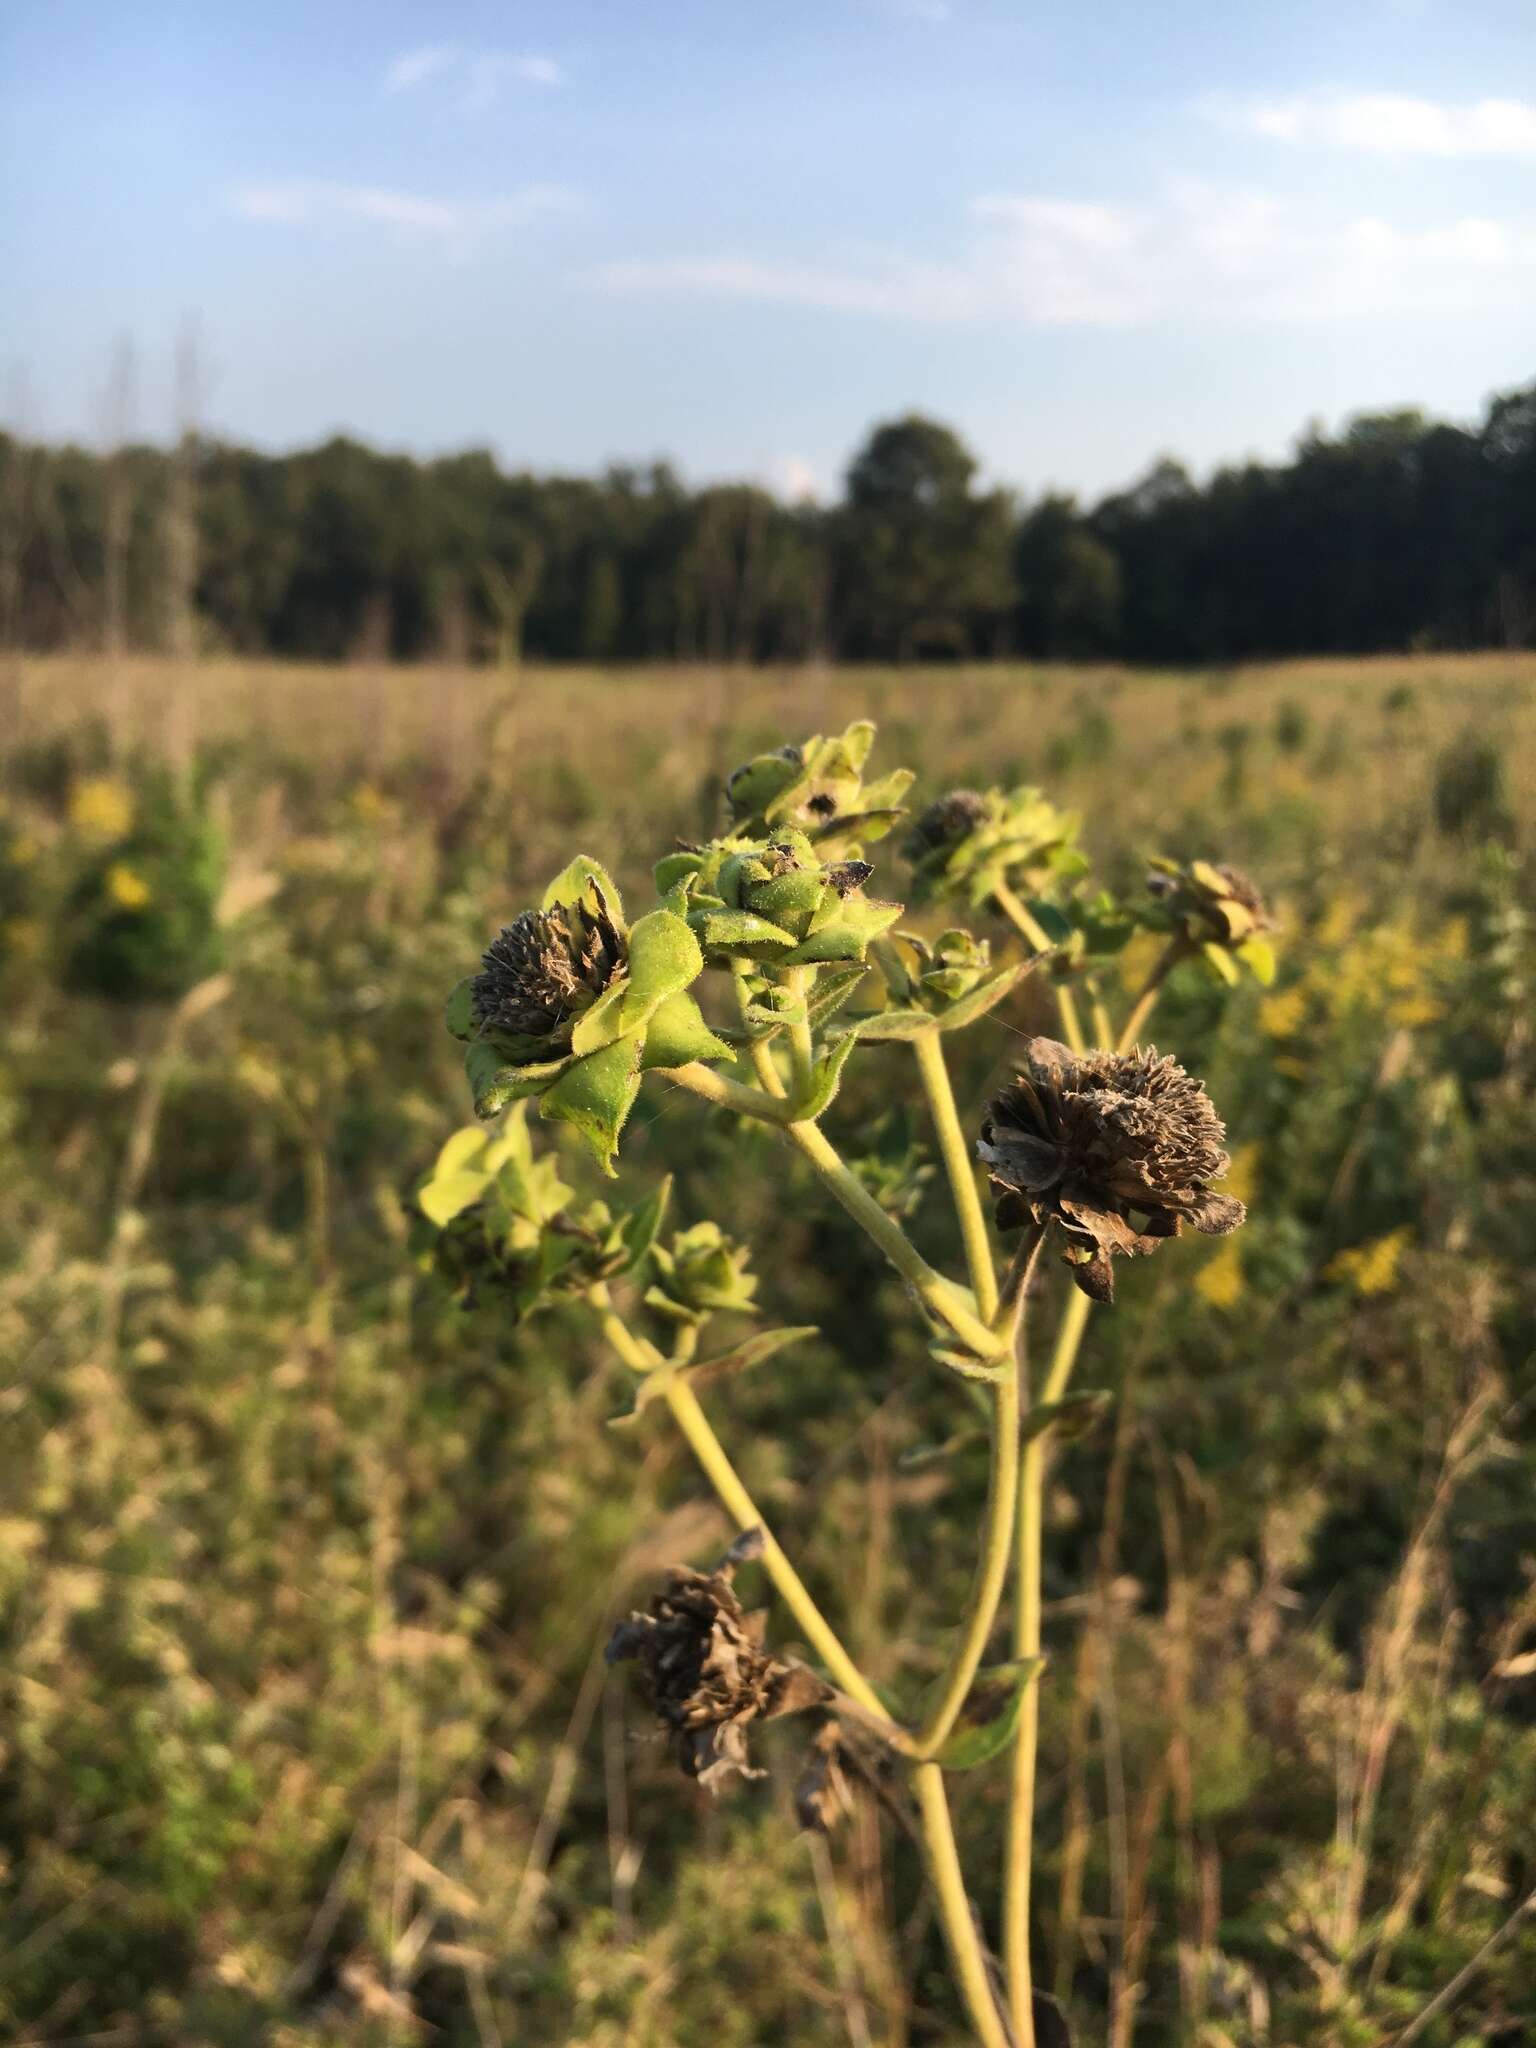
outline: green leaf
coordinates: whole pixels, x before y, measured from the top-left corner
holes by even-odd
[[[842,1070],[856,1043],[853,1035],[845,1035],[832,1043],[813,1069],[810,1086],[803,1097],[797,1099],[794,1105],[794,1116],[797,1121],[813,1121],[821,1116],[835,1097],[840,1083]]]
[[[627,1028],[624,1015],[627,986],[621,979],[578,1017],[571,1034],[571,1052],[578,1056],[584,1056],[614,1042]]]
[[[795,942],[793,935],[752,912],[727,908],[702,907],[690,912],[687,922],[705,948],[715,952],[739,953],[748,957],[781,957]]]
[[[478,1041],[468,1047],[465,1060],[466,1073],[473,1091],[475,1114],[483,1119],[491,1119],[514,1101],[539,1093],[564,1071],[570,1062],[564,1058],[550,1062],[521,1065],[509,1064],[490,1042]]]
[[[440,1229],[481,1198],[491,1181],[490,1174],[469,1170],[462,1170],[436,1175],[417,1191],[417,1205],[425,1216]]]
[[[844,1036],[868,1041],[889,1041],[914,1039],[937,1028],[937,1020],[929,1012],[919,1009],[890,1009],[883,1011],[861,1014],[845,1019],[841,1028]]]
[[[1081,1437],[1097,1425],[1112,1405],[1113,1395],[1108,1389],[1079,1391],[1052,1402],[1039,1404],[1029,1409],[1022,1418],[1020,1428],[1021,1442],[1027,1442],[1049,1430],[1066,1441]]]
[[[903,905],[851,896],[840,902],[834,899],[830,920],[782,959],[782,964],[790,965],[862,960],[869,942],[892,926],[902,914]]]
[[[807,1018],[813,1030],[819,1029],[849,1001],[868,973],[868,967],[862,963],[855,963],[818,976],[807,998]]]
[[[571,1063],[541,1098],[541,1114],[548,1120],[570,1122],[586,1140],[603,1170],[611,1175],[619,1135],[639,1088],[641,1045],[639,1035],[629,1035]]]
[[[734,1058],[734,1050],[709,1028],[693,996],[685,989],[663,1000],[654,1011],[644,1032],[643,1069],[648,1071],[685,1065],[695,1061],[709,1061]]]
[[[1007,1693],[999,1710],[979,1724],[957,1727],[935,1759],[943,1770],[952,1771],[972,1770],[992,1760],[1008,1746],[1016,1732],[1028,1687],[1036,1683],[1045,1663],[1044,1657],[1030,1657],[980,1671],[976,1679],[979,1687],[1006,1685]]]
[[[968,1352],[957,1351],[941,1344],[930,1345],[931,1354],[936,1361],[968,1380],[996,1384],[1007,1378],[1014,1369],[1011,1359],[1001,1359],[994,1363],[989,1363]]]
[[[939,1029],[944,1032],[959,1030],[985,1015],[1000,1003],[1032,968],[1034,962],[1024,961],[1006,967],[987,977],[943,1011],[938,1020]]]
[[[669,1203],[672,1187],[672,1175],[666,1175],[648,1198],[631,1212],[624,1222],[621,1233],[628,1260],[625,1271],[632,1271],[645,1260],[658,1233]]]
[[[572,906],[581,902],[589,884],[595,884],[611,916],[623,928],[622,900],[615,884],[605,868],[589,856],[577,855],[546,889],[541,902],[541,909],[546,912],[558,906]]]
[[[491,1141],[488,1134],[475,1124],[458,1129],[445,1141],[432,1167],[431,1178],[439,1178],[469,1167],[481,1159]],[[484,1163],[486,1171],[495,1170],[487,1159]]]
[[[641,1028],[662,1001],[688,987],[703,970],[703,958],[698,939],[685,920],[664,907],[642,917],[629,935],[628,978],[622,1001],[622,1021],[625,1031]]]
[[[701,872],[706,857],[698,851],[684,850],[664,856],[656,863],[653,874],[658,895],[666,895],[680,883]]]
[[[918,1471],[943,1462],[962,1451],[985,1445],[988,1440],[987,1430],[978,1428],[958,1432],[942,1442],[913,1447],[898,1457],[898,1468],[904,1471]]]
[[[1220,980],[1229,985],[1237,985],[1241,979],[1240,971],[1226,948],[1215,942],[1203,943],[1201,950],[1207,962]]]
[[[1243,960],[1260,985],[1268,989],[1273,983],[1276,972],[1276,959],[1273,947],[1267,938],[1257,934],[1250,937],[1236,948],[1237,956]]]
[[[449,996],[445,1009],[445,1024],[451,1035],[466,1042],[474,1038],[477,1027],[473,1011],[471,992],[474,977],[466,977],[457,984]]]
[[[819,1334],[817,1326],[798,1326],[754,1333],[737,1346],[688,1366],[665,1366],[637,1382],[632,1408],[610,1419],[610,1428],[632,1427],[646,1407],[664,1394],[667,1385],[684,1380],[695,1390],[735,1375],[767,1360],[788,1346]]]
[[[1028,905],[1029,912],[1052,945],[1065,944],[1073,935],[1073,924],[1056,905],[1041,899],[1032,899]]]

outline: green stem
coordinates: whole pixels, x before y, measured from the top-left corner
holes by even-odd
[[[907,1747],[907,1740],[831,1626],[768,1527],[711,1426],[686,1377],[670,1375],[663,1383],[663,1396],[697,1460],[725,1508],[742,1531],[758,1530],[762,1540],[761,1560],[773,1584],[836,1685],[867,1715],[896,1747]]]
[[[931,1267],[848,1167],[814,1122],[791,1122],[784,1133],[809,1162],[827,1188],[872,1239],[933,1314],[943,1321],[982,1359],[994,1360],[1002,1350],[995,1332],[975,1313],[961,1290]]]
[[[979,1358],[990,1361],[1000,1353],[997,1336],[974,1310],[964,1291],[933,1269],[849,1169],[814,1122],[791,1121],[788,1106],[758,1090],[727,1080],[699,1062],[665,1070],[673,1081],[717,1105],[774,1125],[804,1155],[832,1194],[867,1233],[936,1317],[946,1323]]]
[[[893,1745],[905,1749],[910,1744],[855,1663],[772,1534],[708,1420],[686,1377],[675,1369],[681,1360],[664,1361],[654,1346],[636,1336],[614,1309],[607,1286],[600,1282],[589,1291],[608,1340],[625,1364],[638,1373],[658,1372],[663,1395],[681,1431],[720,1500],[741,1531],[758,1531],[762,1540],[761,1560],[776,1588],[839,1688],[874,1722]]]
[[[965,1705],[990,1639],[1007,1580],[1015,1520],[1020,1464],[1020,1394],[1028,1285],[1043,1234],[1037,1227],[1026,1241],[1009,1275],[1000,1310],[994,1301],[994,1320],[1000,1331],[1006,1328],[1012,1354],[1007,1373],[993,1385],[988,1489],[977,1562],[956,1645],[935,1689],[933,1702],[916,1737],[918,1752],[928,1757],[940,1751]]]
[[[789,1038],[795,1096],[803,1101],[810,1092],[814,1063],[814,1046],[810,1024],[804,1018],[789,1025]],[[815,971],[803,967],[785,971],[782,984],[790,995],[804,1003],[808,998]]]
[[[963,1995],[976,2035],[985,2048],[1010,2048],[1007,2031],[997,2007],[963,1879],[942,1774],[936,1763],[926,1762],[918,1765],[912,1777],[930,1875],[957,1983]]]
[[[1013,1751],[1005,1858],[1004,1945],[1011,2018],[1018,2048],[1034,2048],[1033,1991],[1030,1939],[1033,1834],[1039,1731],[1039,1672],[1026,1684]],[[1017,1567],[1014,1654],[1018,1659],[1038,1658],[1041,1646],[1043,1529],[1043,1497],[1050,1431],[1035,1433],[1024,1447],[1018,1484],[1016,1545]],[[1061,1399],[1070,1378],[1093,1303],[1074,1286],[1064,1309],[1050,1364],[1039,1396],[1042,1405]]]
[[[990,1323],[996,1312],[998,1297],[995,1268],[982,1199],[978,1187],[976,1165],[960,1121],[939,1031],[933,1030],[911,1040],[924,1087],[956,1209],[971,1284],[981,1316]]]
[[[1045,954],[1054,950],[1052,942],[1027,907],[1006,882],[994,884],[993,894],[999,906],[1037,954]],[[1081,1054],[1087,1047],[1074,996],[1068,984],[1058,981],[1054,986],[1064,1039],[1073,1051]]]
[[[1163,984],[1171,970],[1190,950],[1189,943],[1181,933],[1171,938],[1151,970],[1128,1016],[1115,1050],[1122,1055],[1133,1050],[1158,1000]]]
[[[786,1097],[786,1092],[767,1040],[754,1039],[749,1042],[749,1055],[760,1086],[769,1096],[782,1100]],[[750,1000],[744,973],[740,969],[733,971],[733,981],[739,1013],[745,1025]]]

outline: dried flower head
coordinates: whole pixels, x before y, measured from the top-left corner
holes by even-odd
[[[829,1697],[826,1685],[805,1667],[785,1665],[761,1648],[759,1618],[746,1615],[732,1587],[736,1553],[731,1553],[712,1574],[677,1566],[646,1612],[632,1614],[616,1628],[607,1648],[608,1662],[636,1659],[654,1711],[668,1732],[673,1755],[683,1771],[713,1793],[735,1772],[747,1777],[763,1775],[749,1763],[748,1732],[753,1724],[820,1705]]]
[[[1244,1221],[1244,1204],[1209,1187],[1229,1170],[1224,1126],[1204,1087],[1173,1059],[1150,1049],[1125,1055],[1096,1052],[1079,1057],[1055,1041],[1036,1037],[1027,1048],[1028,1068],[988,1106],[978,1150],[992,1177],[1000,1228],[1057,1222],[1067,1239],[1065,1258],[1079,1287],[1096,1300],[1113,1299],[1112,1254],[1148,1254],[1187,1222],[1205,1234],[1226,1235]],[[1146,1218],[1139,1231],[1129,1219],[1133,1211]]]
[[[796,1816],[803,1831],[830,1834],[853,1809],[853,1792],[848,1771],[843,1728],[835,1719],[828,1719],[814,1736],[808,1761],[795,1787]]]
[[[915,865],[933,854],[947,851],[959,843],[986,815],[986,800],[977,792],[961,788],[947,793],[930,803],[915,821],[902,843],[902,854]]]
[[[548,1058],[568,1048],[577,1018],[608,990],[624,961],[624,943],[605,902],[562,905],[546,911],[525,910],[500,932],[483,955],[482,971],[471,982],[472,1013],[479,1029],[527,1046],[532,1057]]]
[[[1275,929],[1276,921],[1259,889],[1245,873],[1229,865],[1195,860],[1186,866],[1156,857],[1151,863],[1146,884],[1166,919],[1182,921],[1190,939],[1236,947],[1258,934]]]
[[[1058,811],[1038,788],[1022,787],[1007,791],[995,789],[982,793],[961,789],[940,797],[923,813],[905,839],[902,850],[913,868],[918,895],[956,895],[978,908],[994,900],[999,887],[1025,886],[1069,879],[1082,872],[1086,863],[1074,844],[1079,823],[1077,815]]]

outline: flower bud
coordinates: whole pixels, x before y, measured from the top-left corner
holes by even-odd
[[[978,908],[990,903],[999,886],[1033,888],[1048,878],[1063,879],[1082,873],[1087,863],[1074,844],[1079,824],[1077,814],[1059,812],[1037,788],[1023,787],[1007,792],[995,789],[980,794],[963,788],[940,797],[921,814],[904,841],[902,851],[913,867],[918,897],[955,894]]]

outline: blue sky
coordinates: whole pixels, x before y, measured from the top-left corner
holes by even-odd
[[[507,463],[578,471],[667,453],[694,479],[740,474],[826,495],[871,421],[915,406],[955,423],[993,476],[1031,492],[1056,484],[1092,493],[1128,480],[1165,448],[1202,471],[1229,456],[1282,453],[1308,419],[1409,402],[1468,418],[1487,394],[1536,375],[1536,24],[1529,0],[1298,0],[1257,8],[1198,0],[758,0],[536,0],[458,4],[10,0],[0,17],[0,264],[6,277],[5,406],[11,425],[49,434],[100,434],[115,336],[134,337],[138,432],[167,432],[177,326],[197,316],[209,423],[262,446],[298,445],[339,429],[418,452],[490,444]]]

